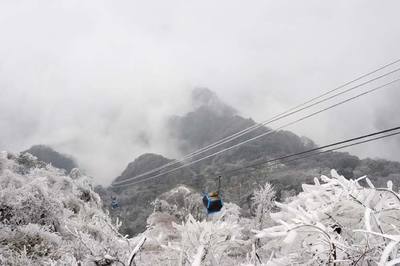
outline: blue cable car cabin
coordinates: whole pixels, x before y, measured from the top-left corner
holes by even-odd
[[[205,193],[203,197],[203,203],[207,210],[208,215],[209,214],[219,212],[223,206],[223,202],[218,192],[213,192],[209,194]]]

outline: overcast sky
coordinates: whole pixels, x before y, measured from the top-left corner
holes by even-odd
[[[101,183],[108,183],[123,170],[127,163],[143,152],[154,152],[176,157],[172,143],[167,141],[163,133],[163,121],[171,114],[183,114],[190,109],[187,99],[191,88],[199,86],[209,87],[244,116],[260,121],[265,120],[277,113],[400,57],[400,1],[349,1],[292,1],[276,0],[164,1],[112,1],[92,0],[38,1],[0,0],[0,150],[20,151],[38,143],[48,144],[62,152],[72,154],[85,169]],[[331,111],[292,128],[296,133],[310,137],[320,145],[400,124],[400,86],[393,86],[358,101]],[[368,156],[400,160],[400,143],[398,138],[350,150],[363,157]],[[150,147],[139,146],[138,141],[145,134],[149,135]]]

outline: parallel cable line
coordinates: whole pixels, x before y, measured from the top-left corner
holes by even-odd
[[[225,138],[219,141],[215,144],[212,144],[190,154],[185,156],[179,160],[174,160],[169,163],[153,169],[132,177],[134,179],[145,176],[163,169],[176,164],[184,162],[192,158],[209,150],[215,149],[217,147],[230,142],[248,133],[253,131],[266,125],[280,120],[302,111],[310,108],[319,104],[354,90],[367,84],[392,74],[396,72],[400,71],[400,68],[397,68],[391,71],[357,85],[338,93],[309,105],[307,104],[323,97],[348,85],[382,69],[392,65],[400,61],[400,59],[382,67],[377,70],[373,71],[362,76],[334,89],[297,106],[275,116],[270,119],[260,123],[258,123],[247,129],[241,131]]]
[[[262,165],[266,164],[275,163],[267,166],[270,167],[284,163],[286,163],[308,158],[346,148],[370,142],[389,137],[397,135],[400,135],[400,132],[396,132],[372,138],[370,137],[387,133],[395,131],[400,129],[400,127],[393,128],[377,132],[354,138],[349,139],[326,145],[305,151],[284,156],[277,158],[264,161],[253,164],[247,165],[239,168],[215,173],[215,175],[220,175],[231,174],[245,169],[252,168]],[[143,182],[147,180],[141,180],[134,183],[128,185],[135,185]],[[320,152],[313,152],[329,147],[335,147],[331,149],[319,151]],[[251,169],[246,172],[256,171],[259,169]],[[347,143],[352,142],[352,143],[336,147],[335,146]],[[200,174],[191,177],[197,177],[204,176]],[[370,138],[371,139],[363,140],[360,139]],[[300,155],[304,155],[305,156],[297,157]],[[295,157],[293,160],[289,158]],[[359,139],[360,141],[353,142]],[[285,160],[289,159],[291,160]]]
[[[148,180],[153,179],[158,177],[175,171],[184,168],[193,164],[199,162],[217,155],[245,144],[251,141],[253,141],[262,137],[276,132],[279,130],[295,124],[321,113],[341,105],[373,92],[386,87],[390,85],[400,81],[400,79],[396,79],[392,81],[385,84],[366,91],[327,107],[300,118],[296,120],[283,125],[275,129],[267,131],[254,137],[242,142],[219,151],[196,160],[192,161],[191,162],[161,173],[142,179],[143,180]],[[111,186],[116,186],[128,183],[137,177],[132,177],[113,184]]]
[[[273,162],[278,162],[270,166],[278,165],[277,164],[290,162],[311,157],[321,154],[331,152],[342,149],[362,144],[377,140],[388,137],[398,135],[400,134],[400,132],[397,132],[378,137],[373,138],[341,146],[327,150],[320,151],[315,153],[311,153],[311,152],[320,150],[325,148],[332,147],[342,144],[369,137],[382,134],[386,132],[389,132],[400,129],[400,126],[395,128],[375,133],[360,137],[355,138],[348,140],[335,143],[323,146],[313,149],[295,154],[293,154],[274,159],[253,164],[245,166],[240,168],[222,172],[217,174],[217,175],[233,173],[241,170],[259,166]],[[285,160],[287,159],[301,155],[305,154],[309,154],[304,156],[299,157],[289,160]],[[248,171],[252,173],[252,170]]]
[[[292,162],[295,161],[308,158],[314,157],[318,155],[323,154],[350,147],[360,145],[366,143],[393,136],[398,135],[400,135],[400,132],[395,132],[397,133],[393,133],[378,137],[354,143],[341,146],[331,149],[318,152],[314,153],[304,156],[296,158],[289,160],[284,161],[277,163],[274,164],[277,165],[283,162],[284,163]],[[249,172],[251,172],[255,170],[256,169],[248,171]]]
[[[206,146],[183,157],[183,158],[187,158],[188,156],[195,155],[201,153],[209,148],[213,148],[219,146],[220,143],[226,140],[231,140],[231,138],[235,139],[235,136],[240,135],[238,134],[250,132],[267,124],[271,122],[275,119],[302,107],[312,102],[332,93],[362,79],[379,71],[400,62],[400,58],[377,69],[362,75],[333,89],[326,92],[320,95],[306,101],[281,113],[276,115],[269,119],[262,122],[256,124],[240,131],[215,142]],[[397,72],[396,70],[391,73]]]
[[[199,154],[203,153],[208,150],[214,148],[231,141],[243,135],[253,131],[263,126],[272,122],[271,120],[275,119],[299,108],[314,101],[332,93],[350,84],[358,81],[368,76],[380,71],[397,63],[400,62],[400,59],[398,59],[383,66],[382,66],[377,69],[362,75],[333,89],[313,98],[286,111],[276,115],[271,118],[270,119],[260,123],[258,123],[243,130],[233,134],[206,146],[186,155],[180,159],[171,161],[171,162],[154,169],[141,174],[135,177],[140,177],[163,169],[163,168],[183,162],[188,159]]]

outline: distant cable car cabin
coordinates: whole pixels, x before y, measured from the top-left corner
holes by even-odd
[[[207,210],[207,214],[215,213],[220,211],[223,206],[223,202],[220,193],[220,180],[221,176],[219,176],[218,179],[218,189],[216,192],[204,193],[203,194],[203,200],[202,200],[204,205]]]
[[[119,204],[119,203],[116,197],[115,196],[111,198],[112,200],[111,205],[112,209],[115,209],[120,207]]]

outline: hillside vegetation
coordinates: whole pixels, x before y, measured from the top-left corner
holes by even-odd
[[[0,158],[0,265],[165,265],[270,265],[397,265],[400,261],[400,221],[397,216],[400,209],[400,195],[390,180],[383,186],[377,186],[365,176],[354,179],[348,179],[332,170],[329,176],[314,177],[311,184],[303,184],[299,195],[287,197],[284,201],[277,201],[275,187],[268,182],[255,187],[249,201],[250,207],[245,210],[234,203],[226,202],[221,212],[212,216],[206,215],[197,191],[187,186],[180,185],[156,197],[152,204],[151,214],[146,218],[146,230],[141,234],[129,239],[118,233],[120,223],[116,215],[102,212],[100,196],[92,190],[90,180],[75,169],[67,176],[61,171],[40,161],[28,154],[13,154],[2,152]]]
[[[102,202],[98,194],[92,190],[91,181],[88,177],[81,175],[78,169],[73,169],[68,177],[62,170],[50,166],[27,153],[14,155],[3,151],[0,155],[0,265],[109,265],[117,261],[128,262],[129,255],[137,240],[124,238],[118,233],[119,223],[111,219],[102,209]]]

